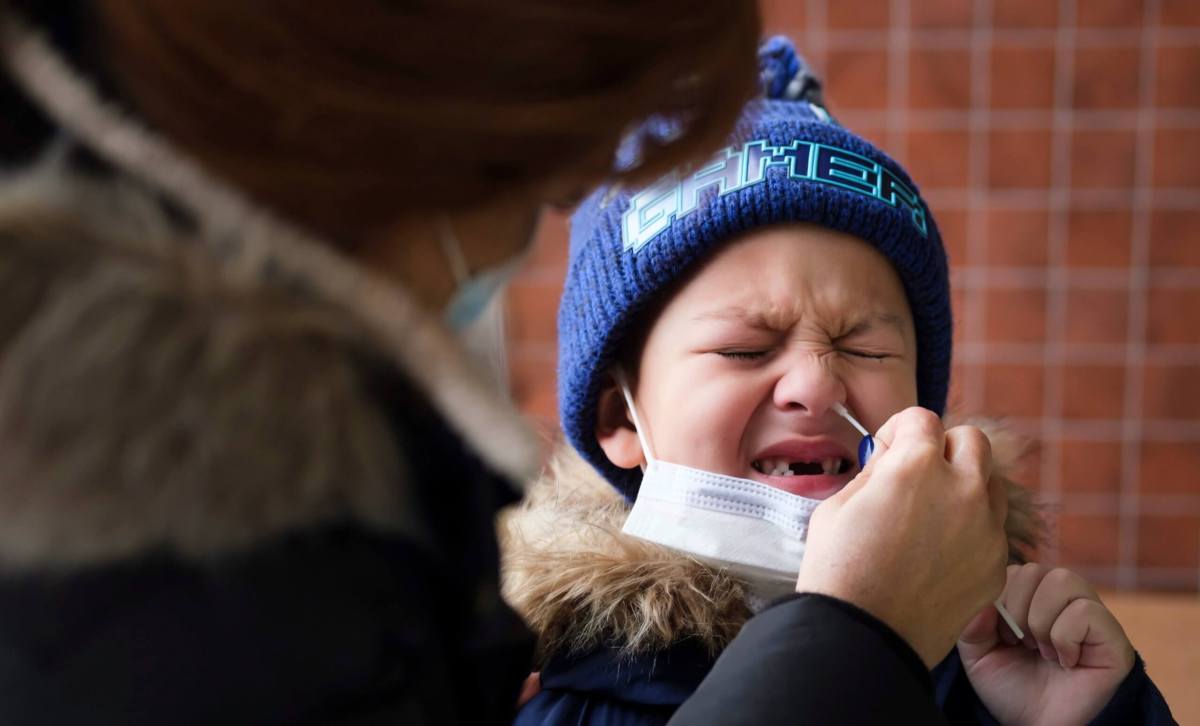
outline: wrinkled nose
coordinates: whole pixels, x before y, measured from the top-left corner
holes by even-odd
[[[807,354],[788,361],[775,385],[773,400],[777,408],[786,411],[802,411],[814,417],[821,417],[830,411],[834,403],[844,403],[846,396],[845,386],[828,364],[819,355]]]

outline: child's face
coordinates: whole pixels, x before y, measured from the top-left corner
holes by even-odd
[[[810,498],[827,498],[857,475],[856,450],[861,436],[830,407],[840,401],[872,432],[897,411],[917,403],[914,325],[899,278],[887,260],[864,241],[817,226],[794,225],[758,231],[723,249],[673,295],[650,328],[638,363],[634,395],[655,455],[662,460],[758,481]],[[629,453],[641,453],[628,439],[628,424],[607,428],[602,424],[596,429],[601,445],[618,466],[634,466]]]

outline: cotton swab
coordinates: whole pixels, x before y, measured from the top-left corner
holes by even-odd
[[[1023,640],[1025,636],[1022,630],[1017,624],[1011,615],[1000,601],[1001,600],[997,600],[993,603],[1000,616],[1019,640]]]
[[[836,402],[833,405],[834,410],[854,426],[862,435],[858,449],[858,457],[860,470],[866,467],[867,462],[874,451],[874,440],[866,428],[861,425],[849,412],[843,404]]]
[[[860,469],[866,466],[867,461],[874,450],[873,438],[866,428],[852,416],[846,407],[838,402],[834,402],[832,408],[837,413],[849,422],[863,437],[859,447],[859,459]],[[1011,615],[1000,601],[996,600],[993,604],[1000,616],[1020,641],[1024,638],[1024,634]]]
[[[869,437],[870,435],[867,429],[852,416],[844,405],[839,402],[834,402],[832,407],[836,412],[844,418],[856,429],[864,436]]]

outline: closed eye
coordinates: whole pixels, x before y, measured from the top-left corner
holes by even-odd
[[[767,354],[767,350],[724,350],[720,351],[715,351],[722,357],[735,360],[754,360],[759,359]]]
[[[892,356],[888,354],[874,353],[860,350],[841,348],[839,352],[852,356],[862,358],[876,360],[883,360]]]

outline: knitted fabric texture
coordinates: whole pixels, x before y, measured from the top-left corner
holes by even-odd
[[[636,496],[641,471],[612,466],[597,444],[595,433],[597,396],[629,333],[639,323],[639,313],[658,300],[722,245],[767,226],[805,221],[867,240],[891,262],[901,279],[915,323],[918,356],[917,379],[919,404],[940,414],[944,412],[950,373],[952,324],[947,259],[936,224],[907,173],[882,151],[834,122],[820,104],[820,86],[786,38],[768,39],[760,49],[760,69],[765,97],[749,102],[727,148],[696,169],[672,174],[643,189],[599,188],[583,202],[572,219],[568,269],[558,317],[558,399],[564,432],[574,448],[629,500]],[[643,137],[661,135],[662,122],[639,132]]]

